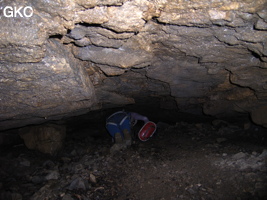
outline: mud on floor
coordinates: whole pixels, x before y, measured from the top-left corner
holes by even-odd
[[[124,150],[116,152],[110,152],[112,142],[105,130],[90,129],[74,130],[68,134],[64,148],[58,155],[53,157],[33,151],[27,150],[24,145],[17,145],[1,151],[0,188],[0,198],[6,200],[10,199],[15,200],[24,199],[39,200],[43,199],[82,200],[94,199],[105,200],[111,199],[122,200],[175,200],[186,199],[207,200],[220,199],[224,200],[263,199],[267,199],[267,159],[266,130],[253,126],[246,130],[242,127],[226,124],[216,127],[206,123],[193,124],[180,122],[174,125],[160,124],[158,131],[148,142],[135,141],[132,146]]]

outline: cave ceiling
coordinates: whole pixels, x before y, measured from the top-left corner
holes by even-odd
[[[1,4],[0,63],[0,130],[57,119],[67,116],[81,114],[95,110],[118,107],[135,103],[141,103],[198,114],[202,113],[217,117],[237,116],[241,113],[250,115],[254,122],[267,127],[267,0],[215,0],[131,0],[66,0],[62,1],[50,0],[24,0],[16,1],[2,0]]]

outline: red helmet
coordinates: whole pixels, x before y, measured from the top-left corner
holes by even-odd
[[[138,134],[139,139],[142,141],[146,141],[151,137],[152,137],[154,133],[156,130],[156,124],[154,122],[148,121],[150,122],[145,123],[143,127],[140,130]]]

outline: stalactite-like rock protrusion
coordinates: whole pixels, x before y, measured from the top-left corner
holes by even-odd
[[[260,108],[267,103],[267,19],[266,0],[251,1],[221,0],[216,1],[206,0],[195,1],[177,0],[147,0],[143,1],[135,0],[131,1],[123,0],[101,0],[87,1],[83,0],[49,1],[42,0],[38,1],[29,0],[11,1],[6,0],[1,2],[1,7],[15,8],[28,6],[32,8],[33,12],[31,17],[20,16],[6,17],[3,9],[1,14],[0,61],[0,86],[1,90],[0,105],[0,126],[2,130],[28,124],[42,122],[48,119],[58,119],[64,116],[86,112],[92,109],[114,107],[136,102],[153,102],[168,98],[175,100],[179,109],[186,112],[203,113],[219,117],[236,117],[241,113],[251,115],[253,121],[266,127],[266,122],[259,118],[267,118]]]

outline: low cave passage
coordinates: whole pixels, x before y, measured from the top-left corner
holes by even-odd
[[[63,147],[57,154],[53,155],[44,154],[37,151],[27,149],[22,140],[18,138],[17,130],[4,131],[2,135],[11,135],[6,145],[1,145],[0,190],[0,199],[29,199],[33,200],[46,199],[78,200],[97,199],[133,199],[153,199],[157,200],[172,199],[267,199],[267,170],[266,166],[267,156],[267,146],[266,129],[246,121],[240,121],[232,123],[206,116],[181,113],[174,110],[158,109],[145,105],[130,105],[123,107],[103,110],[54,122],[55,123],[66,127],[66,136]],[[158,125],[158,129],[152,138],[146,142],[142,142],[135,138],[131,147],[117,151],[111,151],[112,141],[105,128],[105,118],[114,112],[122,109],[137,112],[146,116]],[[135,132],[143,125],[139,122],[135,127]]]
[[[267,9],[267,0],[142,0],[71,0],[67,1],[43,0],[8,1],[0,0],[1,35],[0,42],[0,200],[169,200],[256,200],[267,199]],[[157,125],[157,132],[145,143],[134,137],[132,146],[116,149],[105,127],[106,118],[111,114],[122,109],[139,113],[146,116]],[[132,131],[135,135],[143,124],[139,121]],[[30,7],[31,16],[21,12]],[[4,15],[8,9],[12,16]]]

